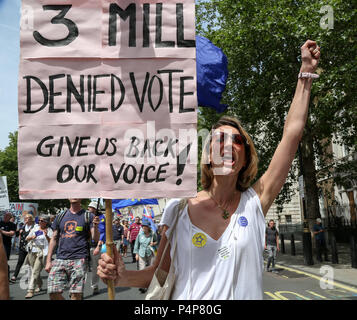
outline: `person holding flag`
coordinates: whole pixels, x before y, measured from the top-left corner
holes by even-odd
[[[150,215],[151,213],[151,218],[154,219],[155,217],[155,216],[154,212],[153,207],[150,206],[149,209]]]
[[[151,209],[151,213],[150,215],[146,207],[147,206],[144,206],[143,211],[143,222],[145,218],[149,224],[150,227],[152,231],[156,233],[157,231],[157,227],[153,219],[154,218],[154,214],[152,208]]]
[[[135,220],[132,212],[130,208],[129,211],[129,221],[130,225],[135,222],[133,221]]]

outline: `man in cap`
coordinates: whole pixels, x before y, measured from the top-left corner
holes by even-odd
[[[98,212],[99,207],[98,202],[92,200],[88,206],[88,211],[89,211],[94,215],[99,217],[98,231],[100,232],[99,241],[94,241],[93,239],[91,240],[90,257],[90,262],[92,276],[91,277],[91,287],[93,291],[93,295],[95,295],[99,294],[98,284],[99,282],[99,277],[97,274],[98,261],[100,257],[100,255],[96,254],[95,253],[96,248],[101,246],[102,241],[103,227],[105,231],[105,215]]]
[[[329,261],[328,258],[328,252],[325,239],[325,229],[322,225],[322,221],[319,217],[318,219],[317,217],[315,225],[313,226],[313,230],[315,237],[316,248],[317,260],[322,263],[322,252],[324,252],[325,260],[325,261]]]

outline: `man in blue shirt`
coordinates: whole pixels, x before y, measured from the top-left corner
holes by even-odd
[[[329,261],[328,258],[328,252],[325,239],[325,229],[322,225],[322,222],[320,218],[317,218],[316,221],[315,225],[313,226],[313,230],[315,237],[316,248],[317,260],[322,263],[322,252],[324,252],[325,260],[325,261]]]
[[[91,238],[97,243],[99,236],[98,228],[99,218],[90,212],[88,224],[86,220],[87,213],[81,206],[81,199],[69,199],[70,207],[60,220],[56,218],[52,225],[53,233],[49,246],[45,271],[49,272],[48,283],[48,292],[51,300],[64,300],[62,294],[68,283],[70,287],[71,300],[82,300],[86,270],[86,263],[89,252],[88,248],[89,246],[88,240]],[[58,243],[58,249],[56,255],[56,259],[52,262],[52,256]]]

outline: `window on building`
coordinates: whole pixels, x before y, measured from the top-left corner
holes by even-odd
[[[292,216],[290,215],[285,215],[286,224],[287,223],[292,223]]]

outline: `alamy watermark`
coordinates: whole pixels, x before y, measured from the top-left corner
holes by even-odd
[[[325,265],[320,268],[320,274],[323,275],[320,280],[320,288],[324,290],[329,289],[334,289],[333,281],[334,279],[334,268],[330,266]]]
[[[325,30],[327,29],[332,30],[330,29],[334,29],[334,11],[331,5],[325,5],[321,7],[319,12],[322,14],[325,14],[321,17],[320,22],[320,27]]]
[[[21,9],[21,14],[20,29],[23,30],[33,30],[34,28],[34,12],[33,8],[29,5],[23,5]]]

